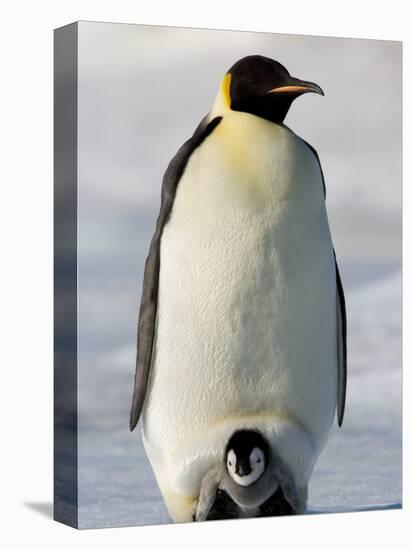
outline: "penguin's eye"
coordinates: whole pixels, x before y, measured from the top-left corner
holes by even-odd
[[[232,463],[230,461],[228,462],[229,466],[232,466]]]
[[[260,463],[261,461],[261,460],[259,457],[257,460],[257,463]]]

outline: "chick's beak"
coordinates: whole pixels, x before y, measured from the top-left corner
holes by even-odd
[[[250,465],[245,463],[239,463],[237,470],[237,474],[241,477],[245,476],[250,474],[251,470]]]
[[[267,94],[289,93],[296,94],[300,94],[310,92],[316,93],[324,96],[324,92],[317,84],[310,82],[294,79],[289,84],[282,86],[274,88],[268,91]]]

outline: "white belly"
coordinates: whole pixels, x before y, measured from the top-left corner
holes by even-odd
[[[324,202],[319,168],[313,154],[303,142],[287,129],[243,113],[234,113],[233,117],[227,116],[191,158],[179,185],[171,216],[162,236],[159,298],[154,356],[148,392],[143,413],[143,434],[146,447],[155,469],[176,472],[194,447],[213,448],[216,429],[226,423],[259,422],[261,418],[290,420],[307,433],[315,457],[320,451],[332,421],[336,404],[336,291],[333,252]]]

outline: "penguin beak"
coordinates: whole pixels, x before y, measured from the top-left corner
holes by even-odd
[[[274,88],[268,91],[267,94],[276,94],[283,93],[300,94],[310,92],[316,93],[324,96],[324,92],[317,84],[310,82],[294,79],[291,83],[287,85]]]
[[[238,466],[237,471],[238,475],[241,477],[248,475],[251,473],[251,469],[249,465],[249,464],[244,463],[240,463]]]

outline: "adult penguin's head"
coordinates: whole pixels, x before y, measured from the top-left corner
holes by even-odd
[[[252,55],[243,58],[236,62],[225,75],[221,88],[221,93],[226,106],[232,110],[249,113],[277,123],[282,123],[293,101],[302,94],[312,92],[323,95],[323,91],[317,84],[299,79],[291,76],[285,67],[278,62],[266,57],[258,55]]]

